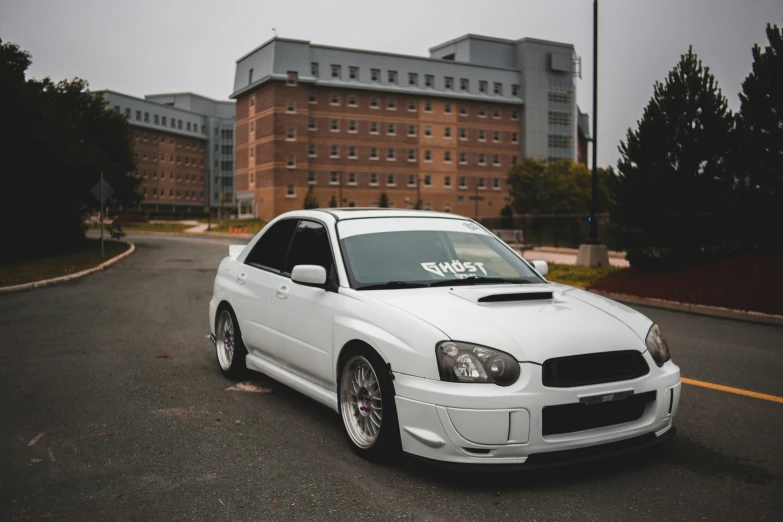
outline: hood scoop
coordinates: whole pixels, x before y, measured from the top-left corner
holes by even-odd
[[[554,294],[550,291],[548,292],[539,292],[517,293],[495,294],[485,296],[478,299],[477,302],[482,303],[514,302],[525,301],[551,300]]]
[[[518,302],[541,301],[552,300],[554,296],[553,292],[548,285],[515,285],[513,286],[508,285],[504,286],[497,286],[490,288],[455,288],[448,292],[455,296],[474,303],[497,303]]]

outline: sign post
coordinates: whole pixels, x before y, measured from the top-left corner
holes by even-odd
[[[104,206],[106,200],[113,194],[114,190],[108,183],[104,181],[103,172],[102,170],[99,182],[93,186],[91,192],[100,203],[100,227],[101,249],[101,253],[102,257],[105,257],[104,248]]]

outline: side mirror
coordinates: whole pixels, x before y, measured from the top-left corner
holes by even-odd
[[[307,286],[321,286],[325,285],[327,277],[326,271],[324,267],[316,265],[298,265],[293,268],[291,275],[292,282]]]
[[[538,260],[534,260],[536,261],[532,261],[532,265],[541,276],[546,276],[548,272],[548,265],[546,261]]]

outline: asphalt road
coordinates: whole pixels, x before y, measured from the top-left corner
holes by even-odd
[[[678,435],[667,447],[625,458],[550,470],[494,474],[448,472],[406,457],[387,465],[367,463],[353,454],[344,440],[337,414],[259,374],[253,381],[262,393],[226,390],[234,384],[221,376],[208,335],[207,308],[216,266],[227,250],[226,243],[138,236],[136,253],[112,268],[71,283],[0,297],[0,519],[103,520],[349,520],[781,520],[783,514],[783,404],[685,385],[677,419]],[[783,328],[646,309],[646,313],[660,323],[685,377],[783,396]]]

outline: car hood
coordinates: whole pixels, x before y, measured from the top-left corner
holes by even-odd
[[[644,338],[652,323],[643,315],[623,305],[576,288],[551,283],[524,285],[498,285],[367,291],[375,298],[409,313],[439,329],[452,340],[474,343],[505,351],[521,362],[542,363],[549,358],[592,353],[634,349],[642,352],[646,349]]]

